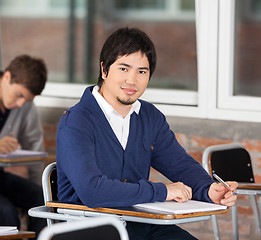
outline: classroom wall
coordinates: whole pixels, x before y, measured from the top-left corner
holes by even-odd
[[[202,154],[203,150],[210,145],[237,142],[241,143],[250,153],[252,160],[253,168],[256,182],[261,183],[261,132],[260,123],[254,123],[212,120],[175,117],[166,117],[172,130],[175,132],[178,139],[181,144],[197,161],[201,162]],[[241,195],[243,196],[239,196],[238,204],[239,228],[240,240],[244,240],[248,239],[255,240],[260,239],[255,226],[253,213],[249,197]],[[39,107],[39,113],[42,121],[45,137],[45,143],[46,149],[50,154],[55,154],[55,144],[56,128],[60,117],[65,109],[55,108],[45,108]],[[206,222],[203,222],[186,224],[180,225],[202,240],[214,239],[211,220]],[[221,239],[224,240],[232,239],[232,230],[231,211],[228,212],[230,213],[218,216],[221,235]],[[160,181],[167,182],[167,180],[154,170],[152,170],[151,179],[155,181]]]

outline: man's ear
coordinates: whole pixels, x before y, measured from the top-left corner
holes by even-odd
[[[10,83],[11,79],[11,75],[10,71],[5,71],[3,75],[2,79]]]
[[[101,67],[102,79],[105,79],[107,75],[107,74],[104,70],[103,66],[103,62],[101,62],[100,65]]]

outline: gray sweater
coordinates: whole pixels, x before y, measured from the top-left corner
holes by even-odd
[[[17,138],[19,143],[21,144],[22,149],[40,151],[44,151],[44,147],[42,126],[38,114],[37,109],[33,102],[28,102],[21,108],[16,108],[11,110],[7,119],[0,133],[0,139],[8,135],[12,132],[13,137]],[[39,184],[41,183],[41,176],[43,168],[43,164],[33,164],[35,165],[30,165],[29,170],[29,178],[33,181]]]

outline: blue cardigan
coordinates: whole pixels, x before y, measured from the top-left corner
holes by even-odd
[[[155,183],[148,180],[151,166],[160,172],[174,182],[180,181],[189,186],[193,189],[193,199],[209,201],[208,190],[213,181],[200,164],[187,154],[177,141],[174,134],[170,129],[166,121],[165,116],[150,103],[140,100],[141,104],[141,108],[138,115],[134,112],[131,116],[128,142],[125,151],[110,126],[106,118],[92,94],[92,87],[88,87],[85,91],[79,103],[74,106],[64,113],[59,123],[57,133],[57,151],[58,197],[59,201],[78,204],[83,204],[89,207],[113,207],[128,206],[140,203],[159,201],[165,201],[167,194],[166,186],[162,183]]]

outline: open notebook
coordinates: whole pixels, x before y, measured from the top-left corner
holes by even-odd
[[[18,232],[18,230],[16,226],[0,226],[0,234],[2,235],[13,234]]]
[[[44,157],[48,156],[48,153],[46,152],[33,151],[29,150],[23,150],[19,149],[9,154],[0,154],[0,158],[18,158],[35,157]]]
[[[134,207],[143,208],[173,213],[176,214],[182,214],[198,212],[213,211],[222,210],[227,209],[227,206],[216,204],[199,201],[192,200],[188,200],[188,201],[181,203],[180,203],[173,201],[158,202],[150,203],[138,204],[134,205]]]

